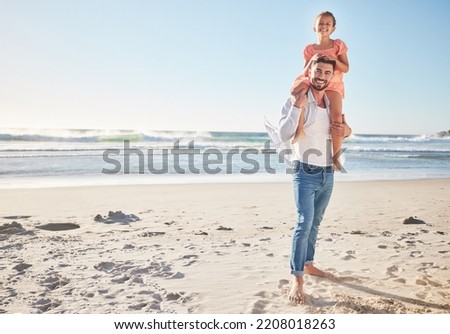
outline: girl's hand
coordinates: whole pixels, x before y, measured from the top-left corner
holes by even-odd
[[[311,57],[311,61],[314,60],[318,59],[319,57],[323,57],[329,60],[339,61],[338,60],[338,59],[331,56],[319,53],[316,54]]]
[[[323,54],[319,53],[314,54],[311,58],[311,61],[317,60],[318,58],[323,56]]]

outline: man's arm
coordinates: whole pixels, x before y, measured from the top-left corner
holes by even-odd
[[[299,109],[293,106],[291,99],[288,99],[282,109],[282,114],[279,122],[278,133],[279,137],[282,142],[286,142],[289,140],[295,135],[298,124],[299,118],[301,113]]]
[[[278,129],[279,133],[279,137],[281,141],[286,142],[294,137],[297,129],[300,117],[301,111],[305,106],[307,101],[307,95],[298,95],[289,99],[288,99],[282,109],[282,115],[280,120]]]

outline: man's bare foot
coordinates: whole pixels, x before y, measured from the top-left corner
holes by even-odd
[[[310,275],[321,277],[335,281],[338,279],[332,274],[328,272],[323,271],[319,269],[312,264],[308,264],[306,265],[305,266],[305,273],[309,274]]]
[[[297,277],[294,277],[292,281],[292,286],[290,291],[288,297],[291,302],[295,304],[304,304],[303,281],[304,283],[302,275]]]

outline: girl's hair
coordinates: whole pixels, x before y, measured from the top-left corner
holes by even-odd
[[[322,12],[321,12],[317,15],[315,20],[314,23],[321,17],[324,16],[328,16],[332,18],[333,22],[333,27],[337,26],[336,25],[336,20],[335,16],[330,12],[328,11],[324,11]]]

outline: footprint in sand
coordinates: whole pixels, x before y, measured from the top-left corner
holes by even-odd
[[[104,271],[109,272],[115,267],[115,263],[113,262],[101,262],[98,264],[94,265],[94,268],[100,271]]]
[[[130,280],[131,278],[131,276],[125,274],[121,276],[120,277],[111,279],[111,282],[116,283],[124,283]]]
[[[80,292],[80,295],[86,298],[93,298],[95,295],[95,293],[91,291],[92,292],[86,291],[82,291],[84,292]]]
[[[393,266],[388,267],[386,271],[387,274],[391,277],[398,277],[398,274],[402,272],[403,270],[397,266],[395,265],[391,265]]]
[[[281,279],[280,281],[279,279],[278,289],[281,289],[287,285],[289,285],[289,280],[285,279]]]
[[[251,303],[251,304],[249,307],[249,313],[252,314],[260,314],[265,313],[264,311],[269,302],[268,300],[258,300],[256,301]]]
[[[62,304],[60,301],[56,300],[46,299],[43,298],[38,300],[32,305],[35,307],[41,312],[39,313],[44,313],[50,310],[58,307]]]
[[[435,287],[441,287],[442,285],[442,284],[436,281],[431,280],[427,277],[422,277],[421,279],[417,279],[416,282],[417,285],[429,285]]]
[[[267,299],[269,299],[273,298],[277,296],[275,293],[267,292],[269,291],[261,291],[257,293],[256,292],[255,296]]]
[[[42,280],[41,281],[41,286],[45,287],[50,290],[55,290],[68,284],[69,284],[69,280],[63,277],[57,273],[51,273],[50,276]]]
[[[164,300],[169,301],[176,301],[182,303],[186,303],[195,300],[197,297],[198,299],[198,294],[194,293],[188,293],[181,291],[183,292],[167,292],[164,296]]]
[[[309,307],[318,308],[332,307],[337,303],[334,301],[325,299],[324,297],[318,296],[314,296],[307,294],[305,294],[305,306]]]
[[[198,255],[193,254],[190,254],[182,256],[180,260],[182,260],[184,262],[183,266],[190,266],[195,263],[197,262],[198,256]]]
[[[421,279],[416,279],[416,282],[414,282],[418,285],[426,286],[427,284],[425,280]]]
[[[394,279],[394,281],[400,283],[404,283],[402,284],[406,283],[406,280],[403,278],[396,278],[398,279]]]
[[[417,270],[424,270],[430,268],[437,268],[435,264],[436,263],[430,262],[425,262],[421,263],[422,267]]]
[[[185,277],[185,275],[184,274],[180,272],[177,272],[167,277],[169,279],[181,279]]]
[[[21,263],[17,265],[12,268],[12,269],[16,270],[20,272],[22,272],[31,267],[33,265],[25,263]]]
[[[411,255],[409,256],[414,257],[416,258],[423,257],[423,252],[421,251],[414,251],[409,254]]]
[[[149,304],[145,302],[142,302],[134,305],[130,305],[128,308],[128,309],[133,310],[137,310],[137,311],[141,310],[147,306]]]
[[[416,293],[416,295],[419,299],[424,300],[426,299],[427,295],[425,292],[420,292]]]
[[[354,250],[348,250],[346,253],[348,254],[344,257],[342,258],[347,261],[347,260],[356,259],[356,257],[352,255],[356,253],[355,252]]]
[[[166,300],[169,301],[174,301],[179,299],[183,296],[181,295],[183,294],[177,293],[169,292],[171,293],[167,293],[167,295],[165,297]]]

